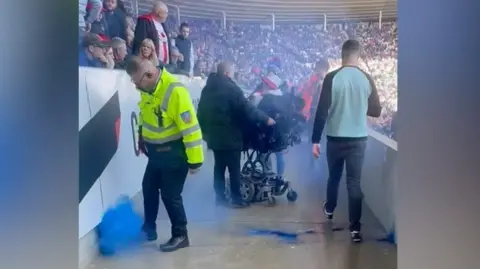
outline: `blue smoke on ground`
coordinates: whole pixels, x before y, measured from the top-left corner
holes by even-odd
[[[99,253],[104,256],[109,256],[117,254],[139,246],[143,240],[142,235],[142,218],[134,209],[133,201],[128,196],[121,196],[117,203],[106,211],[100,223],[97,228],[98,241],[99,249]]]

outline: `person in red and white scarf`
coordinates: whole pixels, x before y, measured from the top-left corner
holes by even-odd
[[[262,78],[262,84],[253,92],[249,98],[250,102],[255,106],[257,106],[263,98],[264,94],[268,92],[270,94],[278,95],[282,95],[282,93],[279,87],[283,82],[278,76],[272,73],[270,73],[263,77]]]
[[[132,50],[134,55],[138,55],[143,40],[150,39],[154,42],[159,61],[165,65],[170,63],[171,52],[172,52],[170,39],[168,30],[166,28],[165,22],[168,16],[168,8],[162,1],[155,1],[153,4],[152,11],[145,15],[138,17],[134,37]]]

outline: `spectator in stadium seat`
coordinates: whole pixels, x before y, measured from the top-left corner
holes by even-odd
[[[102,9],[102,12],[100,12],[96,20],[92,23],[90,33],[95,34],[97,34],[103,36],[108,36],[108,26],[106,21],[104,17],[104,13]],[[90,11],[89,9],[88,14]]]
[[[127,58],[128,54],[126,41],[117,37],[112,39],[112,45],[113,53],[115,64],[114,68],[117,69],[125,69],[127,64]]]
[[[105,23],[108,30],[107,35],[110,39],[117,37],[122,38],[120,39],[126,40],[126,31],[127,27],[126,22],[126,14],[119,7],[118,9],[118,4],[117,0],[104,0],[104,12]]]
[[[201,60],[197,60],[197,61],[194,66],[194,72],[193,76],[198,77],[200,77],[205,78],[207,75],[206,69],[206,65],[205,61]]]
[[[87,33],[84,37],[82,43],[82,49],[79,50],[79,66],[90,67],[100,67],[104,68],[110,63],[106,56],[106,50],[111,47],[110,42],[104,40],[95,34]]]
[[[109,69],[113,69],[115,65],[114,55],[113,50],[112,46],[105,48],[105,56],[107,61],[105,65],[105,68]]]
[[[102,4],[101,0],[79,0],[79,26],[80,36],[83,37],[84,33],[90,31],[92,23],[97,19],[102,9]],[[89,13],[87,16],[87,6],[91,6],[91,8]]]
[[[154,44],[152,40],[147,38],[141,44],[140,51],[140,55],[139,55],[142,59],[150,61],[156,66],[159,66],[160,62],[159,61],[156,53]]]
[[[194,53],[193,45],[192,41],[188,38],[190,33],[190,29],[187,23],[182,23],[179,28],[180,31],[178,35],[175,40],[175,45],[183,57],[177,63],[178,69],[193,75]]]
[[[176,47],[172,47],[171,58],[171,60],[169,64],[165,65],[165,66],[169,72],[175,74],[179,74],[187,76],[190,76],[190,73],[187,71],[183,70],[178,67],[178,62],[179,60],[183,60],[183,56]]]
[[[161,63],[168,64],[170,60],[171,46],[171,42],[165,22],[168,16],[168,8],[162,1],[155,1],[153,4],[152,11],[148,14],[141,16],[138,18],[134,33],[133,50],[133,55],[138,55],[143,41],[147,38],[152,40],[155,46],[155,50]]]
[[[196,58],[204,67],[199,64],[195,70],[195,75],[208,74],[214,65],[221,59],[233,61],[238,65],[239,85],[248,90],[254,89],[260,77],[271,71],[277,73],[282,79],[291,81],[294,86],[302,85],[310,77],[315,60],[319,58],[328,59],[331,66],[335,69],[341,65],[340,56],[341,43],[350,37],[357,37],[364,44],[361,67],[368,71],[376,82],[384,109],[380,118],[370,119],[371,127],[385,134],[389,135],[393,113],[397,110],[397,38],[395,22],[383,22],[380,30],[378,23],[343,23],[344,28],[338,23],[329,23],[326,31],[317,31],[314,25],[279,25],[275,31],[259,29],[259,25],[238,23],[234,26],[228,25],[225,32],[220,25],[209,20],[197,19],[189,19],[188,23],[191,30],[190,38],[194,43]],[[166,23],[167,29],[172,29],[176,23],[175,16],[169,16]],[[127,35],[127,45],[133,44],[133,34]],[[279,60],[283,63],[280,70],[276,70],[275,65]],[[252,72],[256,67],[259,73]],[[134,26],[131,31],[127,28],[127,32],[133,32]],[[175,39],[172,31],[171,39]],[[304,41],[299,44],[298,39]]]
[[[132,55],[132,48],[134,36],[134,28],[135,28],[133,19],[131,16],[127,16],[126,19],[126,26],[127,24],[126,33],[126,39],[125,39],[127,46],[129,56],[130,55]]]
[[[125,6],[124,0],[117,0],[117,8],[123,12],[125,14],[127,14],[128,13]]]

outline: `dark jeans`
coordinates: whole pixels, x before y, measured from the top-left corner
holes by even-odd
[[[156,230],[156,223],[159,207],[159,195],[160,195],[165,207],[172,225],[171,230],[172,236],[187,236],[187,219],[183,204],[182,193],[184,185],[188,172],[188,168],[187,164],[170,168],[165,167],[160,168],[151,161],[149,161],[146,168],[142,184],[142,190],[143,194],[145,219],[144,228]]]
[[[230,179],[230,192],[231,198],[234,202],[241,200],[240,187],[240,183],[241,171],[240,167],[241,157],[241,151],[225,151],[213,150],[215,163],[214,166],[214,187],[217,197],[223,199],[225,196],[225,172],[227,168],[229,173]]]
[[[360,181],[361,177],[367,139],[348,139],[328,138],[326,152],[329,171],[329,177],[327,185],[327,197],[326,208],[328,212],[333,212],[337,205],[339,185],[345,165],[346,169],[346,180],[348,195],[350,230],[353,231],[360,231],[361,227],[360,219],[361,221],[363,195]]]

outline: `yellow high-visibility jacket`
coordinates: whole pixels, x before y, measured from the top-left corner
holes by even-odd
[[[204,158],[202,140],[202,135],[193,104],[188,89],[164,68],[155,90],[152,94],[145,93],[141,93],[141,100],[139,103],[140,113],[138,126],[139,125],[144,142],[152,144],[160,145],[177,140],[182,139],[184,143],[189,164],[203,164]]]

